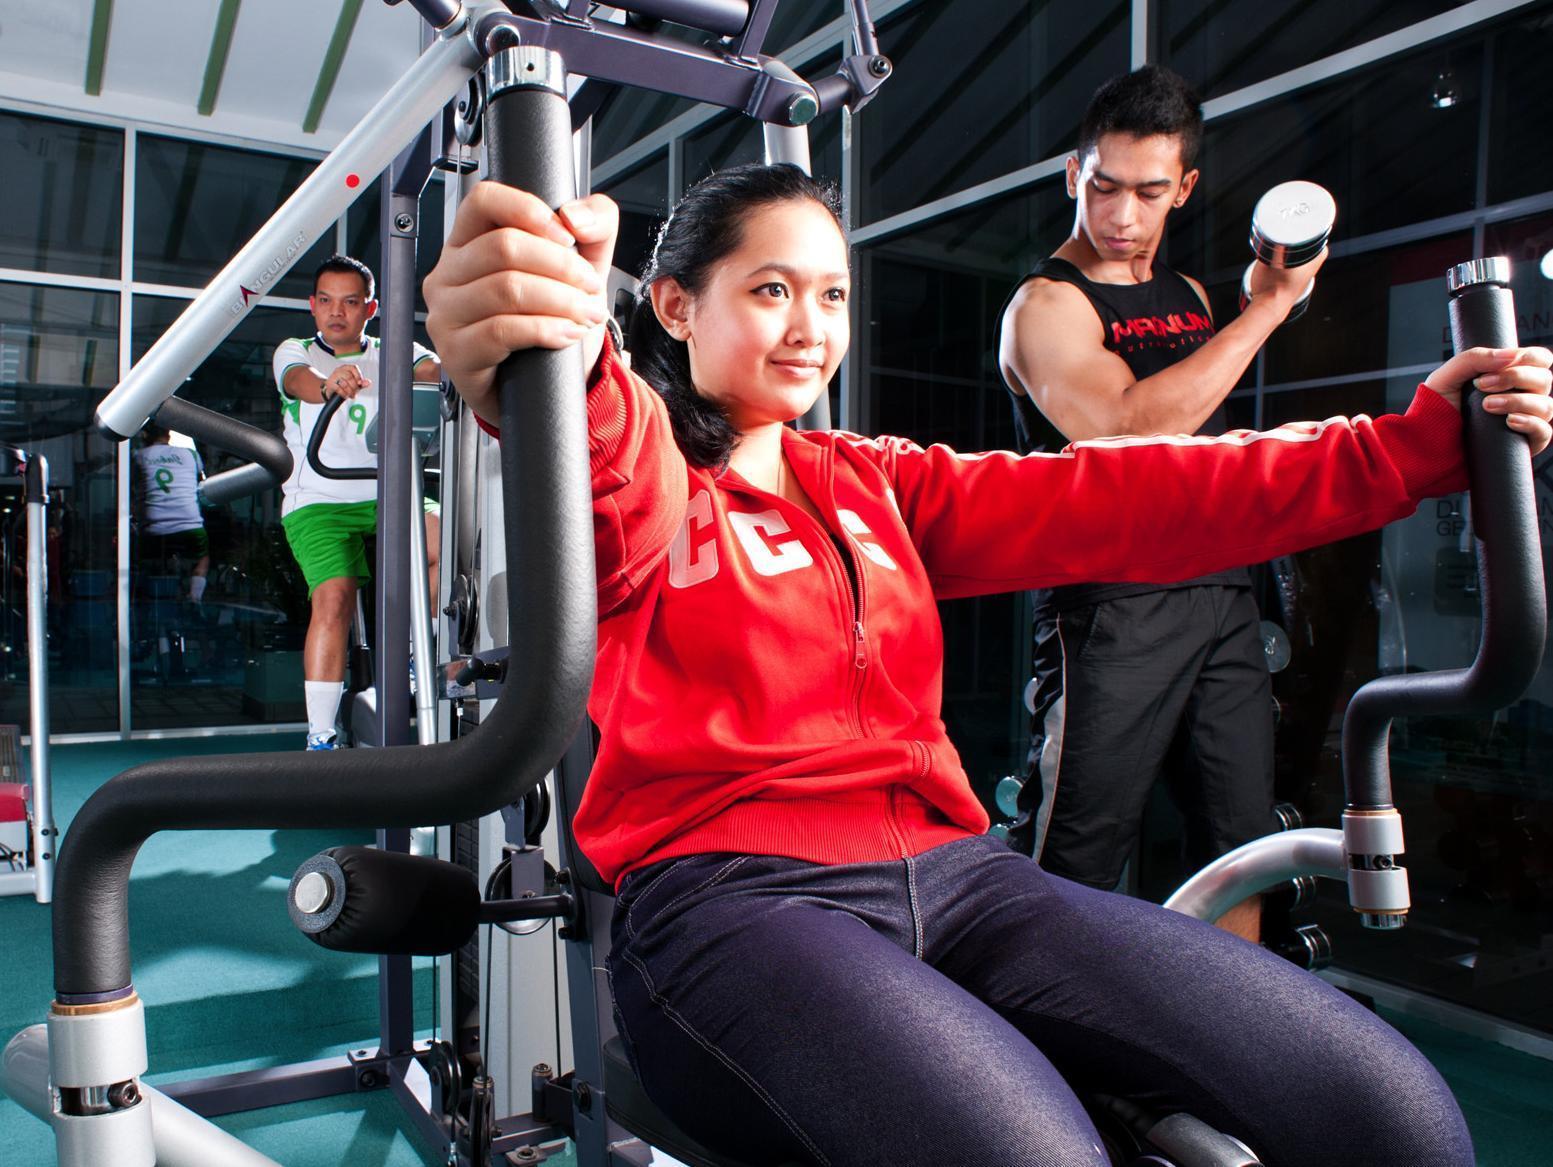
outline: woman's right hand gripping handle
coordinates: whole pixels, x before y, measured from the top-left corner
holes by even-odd
[[[618,207],[604,195],[593,195],[565,204],[556,212],[531,193],[488,181],[476,185],[461,204],[437,264],[423,284],[428,307],[427,328],[446,375],[481,419],[497,425],[494,376],[497,365],[511,352],[528,348],[561,349],[582,341],[586,368],[593,370],[601,350],[608,311],[604,293],[618,227]]]

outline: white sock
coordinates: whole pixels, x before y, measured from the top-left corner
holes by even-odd
[[[206,588],[207,580],[205,576],[196,575],[191,577],[190,582],[190,598],[193,602],[197,603],[201,602]]]
[[[335,730],[335,724],[344,687],[343,682],[318,681],[306,680],[304,684],[305,698],[310,734],[332,734]]]

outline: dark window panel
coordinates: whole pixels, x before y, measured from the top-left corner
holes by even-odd
[[[346,218],[347,254],[367,264],[380,280],[382,264],[381,243],[381,178],[379,178],[348,208]],[[416,312],[426,312],[422,286],[425,278],[436,264],[444,235],[444,192],[441,177],[432,177],[420,198],[420,224],[416,252]],[[302,295],[311,293],[311,268],[308,273],[308,286]]]
[[[1475,83],[1452,109],[1436,109],[1427,101],[1438,54],[1424,54],[1387,62],[1375,68],[1208,125],[1200,162],[1202,177],[1192,198],[1171,220],[1169,254],[1174,264],[1211,277],[1237,275],[1251,258],[1247,240],[1251,214],[1257,200],[1270,186],[1292,179],[1312,180],[1330,189],[1337,203],[1336,242],[1472,209],[1475,204],[1478,106]],[[1475,76],[1481,50],[1470,48],[1451,54],[1464,76]]]
[[[118,131],[0,111],[0,211],[0,266],[70,275],[118,278],[120,265],[122,205],[123,134]]]
[[[594,163],[602,163],[692,108],[697,104],[682,98],[640,89],[616,89],[607,99],[593,119],[592,150]]]
[[[1489,225],[1485,231],[1483,253],[1488,256],[1501,255],[1509,257],[1512,264],[1512,286],[1516,308],[1518,336],[1521,343],[1547,346],[1553,342],[1553,278],[1543,272],[1543,261],[1553,250],[1553,212],[1522,219]],[[1553,274],[1553,261],[1548,262],[1548,271]]]
[[[1059,183],[1050,183],[940,221],[865,249],[861,306],[869,321],[868,351],[871,364],[877,369],[958,384],[957,396],[991,412],[982,431],[924,430],[928,416],[889,393],[878,393],[878,430],[926,440],[943,440],[964,449],[1013,448],[1012,414],[997,366],[997,327],[1003,303],[1034,264],[1061,244],[1071,227],[1073,205]]]
[[[118,297],[114,294],[0,283],[0,408],[6,408],[4,440],[17,442],[46,459],[49,471],[49,510],[47,518],[49,678],[52,727],[58,734],[118,729],[115,583],[117,522],[116,446],[88,428],[95,405],[118,380]],[[0,679],[0,721],[26,725],[28,710],[25,577],[19,569],[26,561],[26,520],[19,486],[0,486],[0,556],[9,567],[0,576]]]
[[[1318,278],[1310,307],[1303,317],[1276,330],[1264,348],[1264,383],[1271,385],[1390,368],[1436,363],[1449,353],[1444,276],[1449,267],[1472,257],[1471,233],[1462,233],[1328,261]]]
[[[1163,0],[1155,6],[1154,35],[1160,61],[1180,73],[1209,98],[1255,83],[1390,33],[1458,6],[1453,0],[1268,0],[1254,5],[1232,4],[1227,0]]]
[[[764,156],[763,132],[759,122],[745,116],[725,115],[687,137],[684,148],[684,174],[687,187],[714,172],[743,164],[761,162]]]
[[[185,287],[202,287],[236,254],[314,169],[314,161],[143,134],[137,140],[134,278],[138,281]],[[271,289],[278,295],[305,296],[310,292],[312,271],[335,249],[333,225]]]
[[[613,262],[614,266],[638,278],[644,269],[659,230],[668,213],[668,166],[666,154],[660,153],[645,165],[600,187],[599,191],[613,198],[620,207],[620,229]]]
[[[211,557],[205,601],[198,611],[180,599],[184,580],[176,573],[131,551],[131,631],[132,717],[136,729],[245,724],[304,719],[300,654],[307,623],[306,589],[280,524],[281,490],[277,488],[204,511]],[[263,307],[255,308],[179,390],[180,397],[273,433],[280,430],[280,403],[271,368],[274,349],[286,337],[310,335],[314,327],[307,313]],[[140,356],[181,312],[187,302],[139,296],[134,303],[133,353]],[[234,456],[205,445],[197,447],[209,474],[239,464]]]
[[[847,15],[847,6],[844,0],[783,0],[777,7],[761,51],[767,55],[777,55],[832,21]]]
[[[1126,2],[1079,6],[997,0],[976,4],[976,20],[967,20],[963,4],[920,5],[880,29],[881,50],[894,61],[896,73],[858,118],[857,139],[861,152],[860,222],[871,222],[1004,174],[1073,146],[1080,117],[1095,87],[1129,67],[1129,6]]]

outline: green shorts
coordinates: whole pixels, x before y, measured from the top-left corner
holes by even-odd
[[[377,505],[375,499],[352,503],[315,503],[300,508],[283,517],[282,524],[294,556],[304,575],[310,598],[318,585],[330,579],[351,578],[360,586],[371,580],[371,566],[366,553],[365,538],[377,532]],[[428,498],[425,509],[428,514],[438,514],[437,504]]]

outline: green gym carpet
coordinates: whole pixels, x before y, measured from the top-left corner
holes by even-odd
[[[369,1042],[377,1031],[376,959],[327,951],[305,941],[289,922],[284,899],[293,869],[321,848],[369,839],[368,835],[291,831],[163,833],[147,842],[134,866],[130,897],[135,980],[146,1006],[152,1083],[327,1057]],[[1553,1063],[1416,1020],[1392,1018],[1438,1065],[1464,1107],[1483,1167],[1532,1167],[1553,1161]],[[394,1099],[380,1090],[224,1117],[215,1121],[286,1167],[439,1167],[443,1161],[402,1129]],[[63,830],[90,791],[115,774],[148,758],[296,749],[295,734],[65,746],[53,751],[56,817]],[[0,898],[0,1045],[19,1029],[44,1020],[52,990],[48,909],[25,897]],[[56,1161],[47,1127],[8,1099],[0,1098],[0,1162],[9,1167],[46,1167]],[[433,992],[430,961],[416,962],[416,1027],[430,1026]],[[570,1155],[549,1162],[570,1165]]]

